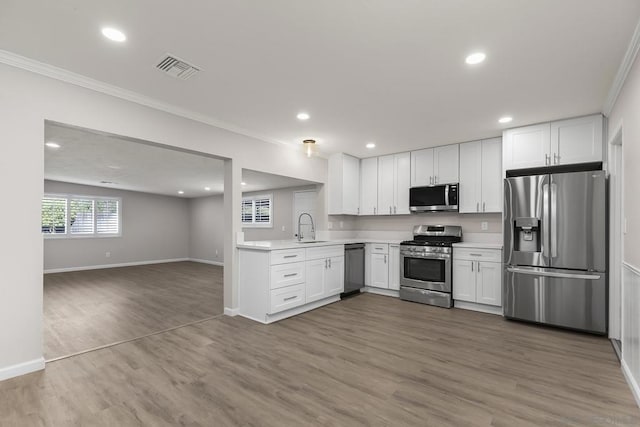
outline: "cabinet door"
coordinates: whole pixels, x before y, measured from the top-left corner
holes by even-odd
[[[329,258],[329,267],[326,271],[325,280],[325,297],[336,295],[342,293],[344,290],[344,256],[340,257],[333,257]]]
[[[398,290],[400,289],[400,250],[399,245],[389,245],[389,263],[388,261],[389,268],[389,289]]]
[[[599,162],[603,160],[603,119],[601,114],[591,116],[559,121],[551,123],[551,148],[553,159],[553,164],[566,164],[590,162]]]
[[[452,291],[454,300],[458,300],[472,302],[476,302],[476,282],[475,261],[459,260],[454,259],[453,264]]]
[[[503,140],[504,168],[505,170],[547,166],[551,164],[550,135],[550,123],[544,123],[542,124],[507,130],[503,134]]]
[[[319,300],[325,297],[325,277],[328,264],[327,259],[317,259],[306,262],[305,283],[306,297],[306,303],[308,303]]]
[[[356,215],[359,213],[360,191],[360,163],[359,159],[344,154],[343,173],[343,192],[342,196],[343,212],[345,214]]]
[[[393,214],[394,199],[395,175],[394,167],[395,163],[394,155],[378,157],[378,180],[377,215],[389,215]]]
[[[368,158],[361,161],[361,177],[360,182],[361,192],[360,215],[375,215],[377,211],[377,207],[378,203],[377,199],[378,195],[378,158]]]
[[[389,288],[389,279],[388,256],[387,254],[381,254],[375,253],[370,256],[371,261],[370,266],[371,269],[370,274],[371,286],[379,288]]]
[[[441,184],[458,183],[459,179],[459,144],[451,145],[434,148],[434,184]]]
[[[422,150],[414,151],[410,153],[411,163],[411,187],[433,185],[434,165],[434,149],[424,149]]]
[[[460,144],[460,171],[459,175],[460,179],[458,192],[459,196],[459,213],[476,213],[481,211],[482,180],[482,141],[476,141],[467,143]],[[501,176],[501,169],[497,172]]]
[[[410,179],[411,174],[410,169],[410,153],[401,153],[394,156],[395,181],[394,204],[393,214],[410,214],[410,207],[409,192],[411,184]]]
[[[477,302],[479,303],[497,306],[502,306],[502,278],[501,263],[486,262],[477,262],[478,273],[477,276]]]
[[[485,212],[499,213],[502,212],[503,204],[502,191],[503,193],[502,166],[502,144],[501,137],[482,141],[482,148],[481,161],[482,165],[481,182],[481,200],[480,211]]]

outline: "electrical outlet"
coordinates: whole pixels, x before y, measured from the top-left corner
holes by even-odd
[[[105,255],[106,258],[110,258],[111,254],[110,252],[106,252]]]
[[[343,229],[344,227],[344,222],[342,221],[339,222],[340,229]]]
[[[281,228],[282,231],[285,232],[285,227],[284,224]]]
[[[485,231],[488,230],[488,223],[487,221],[483,221],[482,223],[481,221],[481,230]]]
[[[217,258],[219,254],[219,251],[217,250],[215,250],[215,257]]]
[[[327,229],[330,230],[333,228],[333,224],[330,220],[327,224]]]

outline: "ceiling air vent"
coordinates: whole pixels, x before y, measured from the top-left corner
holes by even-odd
[[[157,69],[173,77],[183,80],[187,80],[201,70],[197,67],[177,57],[170,54],[167,54],[156,66]]]

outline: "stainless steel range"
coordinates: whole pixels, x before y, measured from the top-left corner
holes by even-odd
[[[462,240],[462,230],[460,226],[430,225],[422,225],[413,227],[414,240],[401,242],[400,251],[400,299],[449,308],[453,306],[452,291],[452,244]]]

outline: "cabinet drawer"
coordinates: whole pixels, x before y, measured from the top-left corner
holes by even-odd
[[[329,258],[339,256],[344,256],[344,245],[332,245],[330,246],[323,246],[310,248],[306,248],[306,259],[309,260],[325,258]]]
[[[374,253],[377,254],[388,254],[389,250],[389,246],[388,244],[376,243],[370,243],[372,244],[367,244],[367,246],[372,254]]]
[[[304,247],[299,249],[292,249],[272,251],[271,254],[271,265],[305,261],[305,251]]]
[[[464,248],[454,248],[453,253],[453,259],[456,260],[484,261],[493,262],[502,262],[501,250],[493,249],[486,249]]]
[[[305,304],[305,293],[304,284],[299,284],[278,289],[270,290],[270,314],[274,314],[283,311]]]
[[[305,282],[305,262],[298,262],[296,263],[289,263],[271,266],[271,272],[270,289],[276,289]]]

